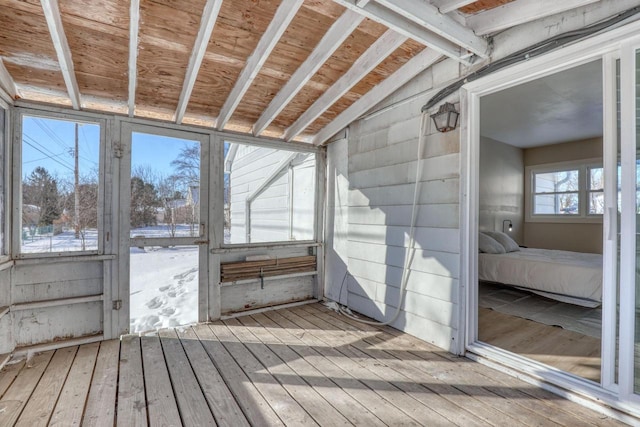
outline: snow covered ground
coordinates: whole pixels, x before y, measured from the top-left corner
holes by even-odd
[[[140,332],[198,322],[198,246],[183,246],[166,248],[159,247],[131,248],[130,269],[130,296],[131,333]]]

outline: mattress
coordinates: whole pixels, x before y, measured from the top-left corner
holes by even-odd
[[[602,256],[598,254],[583,253],[555,250],[528,248],[523,248],[519,251],[502,254],[492,254],[480,253],[478,259],[478,274],[479,280],[510,285],[528,290],[556,300],[589,307],[597,307],[602,302]]]

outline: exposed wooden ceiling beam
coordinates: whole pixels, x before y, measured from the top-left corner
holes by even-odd
[[[331,122],[317,133],[312,140],[313,144],[317,145],[321,145],[342,129],[347,126],[406,83],[418,74],[433,65],[442,58],[441,54],[431,49],[425,49],[410,60],[393,74],[372,89],[339,115]]]
[[[223,0],[208,0],[202,14],[200,26],[189,61],[186,73],[181,94],[179,100],[175,120],[178,124],[182,122],[201,65],[209,43]]]
[[[41,0],[44,13],[60,67],[73,108],[77,110],[81,107],[80,93],[75,74],[74,67],[67,39],[64,30],[57,0]]]
[[[216,122],[216,128],[222,130],[225,126],[260,70],[262,66],[276,45],[303,3],[303,0],[283,0],[279,6],[271,22],[262,36],[256,48],[247,60],[246,65],[240,74],[234,86],[226,100],[220,112]]]
[[[435,0],[431,3],[442,13],[448,13],[470,4],[478,0]]]
[[[590,4],[600,0],[565,0],[561,1],[551,0],[516,0],[493,9],[491,9],[466,17],[467,26],[473,30],[477,35],[484,35],[500,31],[518,25],[556,14]]]
[[[253,127],[253,134],[258,135],[264,131],[267,127],[278,115],[305,85],[318,70],[341,45],[346,39],[364,19],[364,16],[354,11],[347,9],[334,23],[325,34],[314,50],[300,67],[296,71],[274,98],[262,114]]]
[[[460,24],[450,17],[441,13],[437,8],[429,3],[425,0],[374,0],[379,4],[398,14],[439,35],[451,41],[465,49],[483,58],[488,58],[489,46],[487,40],[478,36],[470,29]]]
[[[139,0],[131,0],[130,7],[130,19],[129,42],[128,79],[128,115],[133,118],[135,111],[135,100],[137,80],[137,67],[138,45],[139,21],[140,15]]]
[[[313,103],[286,131],[284,136],[285,140],[290,141],[298,135],[353,87],[375,68],[379,64],[406,41],[407,37],[392,30],[389,30],[381,37],[361,56],[354,62],[351,68]]]
[[[16,99],[17,89],[15,83],[12,77],[6,68],[1,57],[0,59],[0,89],[4,90],[12,99]]]
[[[357,6],[356,0],[333,0],[337,3],[349,9],[357,11],[372,20],[380,23],[391,29],[412,39],[451,58],[468,65],[470,62],[467,54],[462,54],[459,46],[447,39],[426,29],[418,24],[400,15],[373,1],[369,2],[362,7]]]

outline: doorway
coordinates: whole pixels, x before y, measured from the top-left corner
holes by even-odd
[[[207,307],[207,235],[208,223],[207,208],[208,136],[186,132],[123,123],[123,167],[121,171],[121,200],[122,242],[126,242],[125,249],[128,254],[127,290],[128,303],[123,302],[123,307],[128,306],[130,332],[135,333],[190,324],[206,319]]]
[[[640,372],[638,336],[640,329],[637,300],[639,296],[637,222],[639,217],[640,165],[637,148],[638,126],[638,109],[640,73],[638,67],[640,44],[637,34],[639,23],[619,29],[614,35],[598,36],[552,53],[527,61],[465,85],[462,91],[461,111],[467,113],[464,119],[461,145],[462,149],[461,185],[463,189],[462,210],[462,280],[467,290],[466,306],[464,311],[466,347],[471,358],[490,360],[523,373],[577,400],[585,396],[635,415],[640,415],[637,405],[640,399],[636,382]],[[602,247],[601,346],[599,378],[593,380],[492,345],[480,339],[478,330],[479,308],[478,280],[480,267],[478,257],[480,234],[479,213],[481,108],[483,98],[507,89],[596,61],[602,61],[602,171],[596,165],[584,164],[584,173],[577,172],[583,181],[577,192],[585,191],[583,199],[573,203],[557,206],[566,216],[588,212],[590,202],[601,201],[602,231],[599,237]],[[566,188],[551,195],[534,191],[524,198],[534,206],[535,197],[541,195],[554,204],[559,193],[576,193],[571,189]],[[531,183],[540,174],[558,172],[541,170],[525,172]],[[596,189],[589,181],[595,182],[598,174],[602,174],[602,184]]]

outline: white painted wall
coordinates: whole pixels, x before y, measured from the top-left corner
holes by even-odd
[[[524,244],[524,150],[486,137],[481,137],[480,141],[479,196],[479,231],[503,231],[504,220],[511,220],[514,229],[510,232],[506,228],[505,231],[520,244]]]
[[[347,222],[348,304],[350,308],[379,320],[387,320],[394,314],[399,300],[399,291],[409,234],[421,117],[420,109],[434,92],[430,89],[435,85],[439,87],[458,76],[458,65],[445,61],[426,71],[373,110],[378,110],[414,94],[426,91],[423,95],[352,124],[349,129],[347,174],[339,175],[348,181],[347,213],[329,205],[329,215],[334,214],[333,227],[327,227],[327,242],[333,242],[326,255],[333,261],[327,264],[327,297],[337,299],[335,280],[339,276],[340,256],[332,253],[341,240],[339,223]],[[458,343],[459,267],[460,236],[459,231],[459,130],[441,135],[432,127],[431,120],[427,120],[422,158],[423,168],[417,220],[415,254],[410,270],[406,295],[399,318],[391,325],[452,352],[461,352],[464,343]],[[330,146],[328,156],[330,176],[341,164],[344,148]],[[347,184],[334,182],[329,188],[338,191]]]
[[[315,155],[300,153],[288,165],[278,172],[273,181],[260,192],[251,202],[250,217],[250,243],[298,240],[313,240],[314,205]],[[231,243],[247,243],[246,216],[246,201],[263,183],[271,177],[283,160],[290,156],[291,152],[271,148],[239,145],[230,169],[230,199]]]

